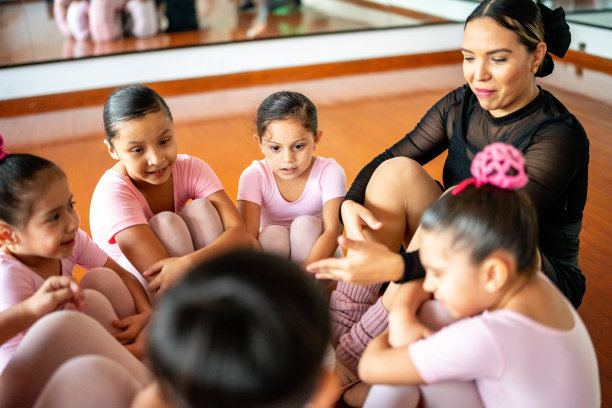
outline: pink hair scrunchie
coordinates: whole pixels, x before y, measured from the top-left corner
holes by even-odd
[[[3,137],[1,133],[0,134],[0,161],[10,153],[4,149],[5,147],[5,142]]]
[[[453,195],[457,195],[466,187],[472,183],[479,187],[484,184],[489,184],[504,189],[512,190],[524,187],[528,183],[528,178],[525,172],[524,165],[524,158],[520,151],[510,145],[501,142],[497,142],[487,146],[475,156],[471,164],[471,172],[473,177],[465,180],[458,185],[452,192]]]

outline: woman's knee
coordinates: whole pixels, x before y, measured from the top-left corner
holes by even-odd
[[[395,157],[381,163],[373,173],[371,181],[378,182],[379,180],[388,183],[402,183],[400,184],[408,183],[414,180],[422,177],[427,174],[426,172],[420,164],[412,159],[405,157]]]

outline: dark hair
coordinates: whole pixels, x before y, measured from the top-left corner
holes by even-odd
[[[189,272],[159,303],[157,313],[149,333],[150,361],[165,395],[170,401],[182,407],[301,407],[311,397],[322,368],[322,362],[330,334],[327,301],[315,281],[289,260],[250,250],[238,250],[201,264]]]
[[[301,93],[289,91],[283,91],[274,93],[267,97],[260,105],[257,111],[257,131],[260,141],[271,122],[279,120],[285,120],[293,118],[297,119],[302,125],[306,129],[310,130],[315,136],[318,126],[317,111],[313,102]]]
[[[473,264],[479,264],[498,249],[506,250],[515,257],[518,271],[522,273],[532,273],[536,270],[538,237],[537,215],[529,197],[524,192],[517,190],[507,190],[488,184],[477,187],[469,185],[457,195],[446,194],[430,206],[425,212],[421,220],[423,229],[430,231],[450,230],[454,237],[454,245],[458,248],[470,248]]]
[[[104,106],[103,115],[104,126],[107,140],[112,146],[112,139],[116,137],[117,129],[117,125],[124,122],[140,118],[148,114],[163,111],[171,121],[172,115],[167,105],[161,96],[157,92],[150,88],[139,84],[135,84],[117,89],[109,96]]]
[[[0,160],[0,219],[10,225],[17,227],[23,227],[27,222],[31,215],[33,200],[43,186],[48,183],[50,177],[41,177],[44,175],[61,176],[65,177],[64,172],[52,162],[43,158],[29,154],[9,154]]]
[[[571,38],[569,27],[565,21],[564,13],[561,8],[552,11],[542,4],[537,4],[532,0],[485,0],[479,4],[466,20],[466,25],[474,19],[487,17],[492,19],[501,26],[512,31],[517,35],[520,42],[531,52],[535,51],[537,44],[544,41],[547,45],[548,51],[560,57],[564,56],[570,44]],[[535,75],[543,78],[553,72],[554,64],[551,55],[547,52]]]

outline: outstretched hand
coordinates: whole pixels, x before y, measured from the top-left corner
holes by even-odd
[[[78,283],[68,276],[54,276],[47,279],[39,289],[30,297],[24,301],[24,305],[32,314],[38,318],[58,309],[62,306],[68,303],[72,303],[77,310],[81,310],[84,305],[84,294]]]
[[[351,200],[346,200],[341,205],[341,211],[342,219],[346,232],[346,236],[355,239],[365,241],[366,239],[363,232],[364,226],[373,230],[380,230],[384,225],[377,219],[374,216],[366,207]]]
[[[400,255],[391,251],[380,243],[350,239],[340,235],[337,242],[349,251],[346,258],[328,258],[310,264],[306,267],[307,271],[314,274],[317,279],[330,279],[365,285],[370,284],[396,280],[400,278],[403,274],[404,263]]]

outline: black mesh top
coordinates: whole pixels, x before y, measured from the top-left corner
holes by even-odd
[[[423,165],[449,149],[443,172],[443,186],[449,188],[471,176],[470,167],[472,158],[488,144],[500,141],[514,146],[524,154],[529,181],[524,189],[531,198],[537,210],[540,224],[563,225],[581,220],[587,193],[589,150],[589,142],[583,128],[576,118],[550,93],[541,89],[539,95],[526,106],[504,117],[496,118],[483,109],[467,84],[449,93],[433,106],[410,133],[374,159],[360,171],[350,188],[345,198],[363,204],[366,187],[375,169],[385,160],[399,156],[409,157]]]
[[[345,197],[363,205],[366,187],[376,168],[384,161],[394,157],[403,156],[411,158],[423,165],[448,149],[448,154],[443,171],[443,184],[445,188],[451,187],[470,177],[470,169],[472,158],[488,144],[500,141],[514,146],[524,154],[529,183],[523,188],[536,206],[539,222],[539,248],[542,255],[542,271],[554,282],[576,307],[580,304],[585,288],[585,278],[578,265],[579,237],[582,217],[587,195],[589,148],[589,141],[583,128],[576,118],[550,93],[541,89],[539,95],[530,103],[517,111],[503,117],[495,118],[482,108],[467,84],[449,93],[433,106],[410,133],[374,159],[360,171]],[[425,277],[425,271],[421,267],[418,252],[403,253],[405,268],[403,281]]]

